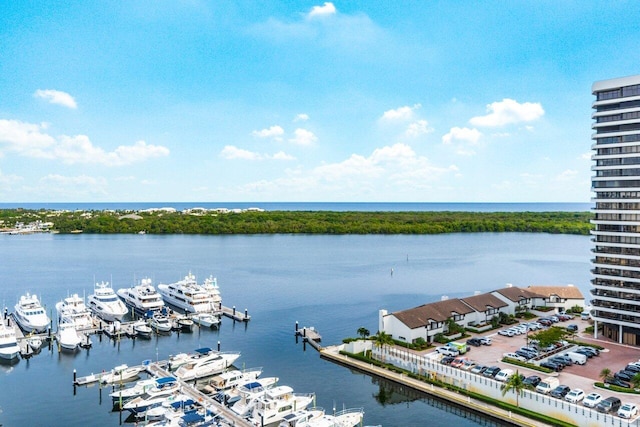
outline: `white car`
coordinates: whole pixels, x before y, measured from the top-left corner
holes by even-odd
[[[517,360],[523,362],[527,361],[526,360],[525,358],[517,354],[512,352],[507,352],[509,353],[503,353],[503,358],[508,358]]]
[[[440,354],[447,356],[459,356],[459,354],[460,354],[458,350],[452,347],[444,346],[436,348],[438,349],[435,350]]]
[[[500,335],[511,337],[512,337],[516,334],[511,330],[507,329],[503,330],[501,330],[497,333]]]
[[[565,400],[572,403],[577,403],[582,400],[584,399],[585,395],[584,391],[580,389],[576,388],[577,389],[573,389],[565,396]]]
[[[638,411],[638,409],[636,405],[629,403],[625,403],[619,408],[618,412],[618,416],[622,418],[626,418],[629,419],[637,415]]]
[[[594,392],[592,392],[584,398],[583,403],[584,406],[588,407],[593,408],[602,400],[602,396],[598,393]]]
[[[489,347],[492,343],[492,338],[488,337],[482,337],[481,339],[480,337],[481,344],[485,345],[489,345]]]

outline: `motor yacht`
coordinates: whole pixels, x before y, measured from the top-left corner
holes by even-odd
[[[112,399],[114,405],[119,404],[121,402],[125,403],[130,400],[143,394],[149,389],[150,389],[156,385],[156,379],[154,378],[137,381],[134,385],[129,387],[114,391],[109,395]]]
[[[280,422],[279,427],[354,427],[360,425],[364,415],[364,412],[362,408],[347,409],[333,414],[328,414],[321,408],[315,407],[315,408],[298,411],[288,415],[284,416],[282,421]]]
[[[26,332],[33,332],[40,333],[45,331],[50,325],[51,321],[36,295],[27,293],[21,296],[15,307],[14,317],[19,326]]]
[[[312,402],[314,398],[314,393],[294,393],[292,388],[288,386],[277,386],[266,391],[263,396],[257,399],[254,407],[248,419],[250,423],[255,426],[265,426],[276,425],[282,421],[284,416],[293,413],[298,410],[306,409]]]
[[[152,330],[156,331],[156,333],[170,333],[173,327],[172,320],[167,316],[159,313],[155,313],[148,321],[150,326]]]
[[[279,379],[278,377],[266,377],[255,381],[244,384],[238,387],[225,392],[224,403],[228,405],[233,412],[242,417],[246,417],[250,415],[258,399],[261,397],[270,389],[277,386]]]
[[[126,364],[122,364],[115,367],[109,372],[104,374],[100,377],[100,382],[103,384],[113,384],[126,382],[131,381],[138,377],[139,373],[144,369],[138,366],[134,367],[130,367]]]
[[[214,300],[209,293],[202,286],[198,285],[195,275],[190,273],[181,280],[177,282],[169,284],[158,284],[158,291],[166,302],[187,314],[209,312],[215,311]]]
[[[216,311],[220,311],[221,309],[222,300],[221,295],[217,281],[217,279],[211,275],[207,278],[206,278],[201,286],[209,295],[212,299]]]
[[[262,368],[252,368],[254,369],[240,370],[229,370],[222,373],[211,378],[208,383],[200,390],[206,394],[218,393],[256,380],[262,373]]]
[[[193,321],[198,324],[202,327],[209,328],[217,328],[221,322],[221,320],[219,316],[214,315],[210,313],[200,313],[192,315],[192,319]]]
[[[148,339],[151,338],[153,331],[151,327],[149,326],[145,320],[138,320],[140,321],[136,321],[133,325],[133,329],[137,337]]]
[[[141,280],[140,284],[129,288],[122,288],[117,290],[117,294],[124,302],[128,306],[134,309],[135,312],[140,315],[147,315],[148,312],[160,311],[164,306],[164,302],[161,296],[156,290],[152,284],[151,279],[147,278]]]
[[[74,352],[78,349],[81,343],[81,339],[78,334],[77,330],[73,322],[66,320],[64,317],[58,325],[58,329],[56,337],[61,348],[63,350]]]
[[[65,320],[66,322],[73,323],[77,330],[89,329],[89,328],[93,327],[93,319],[90,311],[85,304],[84,299],[77,294],[72,294],[56,304],[56,309],[58,313],[58,320],[60,321]]]
[[[135,414],[143,412],[152,406],[160,403],[165,400],[168,396],[178,392],[180,388],[179,382],[173,377],[163,377],[157,379],[152,387],[147,389],[143,394],[130,400],[123,405],[123,409],[128,410]]]
[[[15,359],[19,356],[20,352],[20,348],[17,342],[16,333],[15,329],[10,326],[6,326],[4,322],[0,322],[0,359],[7,361],[11,361]]]
[[[93,294],[89,295],[87,299],[87,305],[98,317],[107,322],[121,321],[123,317],[127,314],[128,310],[125,304],[118,297],[108,282],[103,281],[95,284]]]
[[[176,372],[176,376],[182,380],[193,380],[212,375],[219,374],[232,365],[240,356],[240,352],[224,352],[210,351],[207,353],[194,355],[191,360],[181,366]]]

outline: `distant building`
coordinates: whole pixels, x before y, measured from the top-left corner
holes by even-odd
[[[630,345],[640,345],[640,75],[594,82],[591,91],[596,98],[593,104],[593,162],[592,190],[595,194],[593,199],[595,203],[593,224],[596,228],[592,231],[594,247],[592,290],[593,295],[591,316],[595,322],[594,334],[597,338],[600,325],[605,337]]]
[[[539,286],[530,286],[526,289],[541,296],[534,299],[534,306],[551,307],[555,308],[558,311],[567,311],[576,306],[583,308],[585,307],[585,299],[581,291],[575,285],[559,286]]]

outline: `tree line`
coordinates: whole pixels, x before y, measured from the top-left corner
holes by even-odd
[[[484,232],[522,232],[588,235],[591,229],[592,214],[588,212],[472,212],[450,211],[428,212],[384,212],[288,211],[273,211],[230,213],[208,213],[197,215],[166,212],[138,212],[133,215],[129,212],[111,211],[92,211],[56,212],[45,210],[18,210],[0,210],[1,228],[11,227],[16,221],[29,222],[39,220],[53,223],[53,229],[61,233],[81,232],[100,234],[131,233],[145,232],[151,234],[202,234],[213,235],[236,234],[430,234]]]

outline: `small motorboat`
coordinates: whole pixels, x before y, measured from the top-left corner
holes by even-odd
[[[43,343],[43,339],[39,336],[35,335],[31,335],[26,337],[26,341],[28,345],[32,352],[37,353],[41,348]]]
[[[152,330],[156,331],[156,333],[170,333],[172,329],[172,323],[170,318],[166,316],[159,314],[154,314],[149,320],[149,325]]]
[[[112,384],[131,381],[137,378],[142,369],[141,367],[130,367],[126,364],[122,364],[115,367],[109,372],[101,376],[100,381],[103,384]]]
[[[142,320],[135,322],[133,325],[133,329],[137,337],[148,339],[151,338],[152,333],[153,331],[151,327],[143,320]]]
[[[57,339],[61,349],[66,351],[75,352],[79,347],[82,341],[78,334],[73,322],[63,320],[58,326],[58,330],[56,338]]]
[[[177,321],[179,327],[182,332],[191,332],[193,331],[194,321],[187,317],[182,317],[184,318],[179,318]]]
[[[150,389],[156,385],[156,381],[155,377],[150,379],[140,380],[136,382],[133,386],[114,391],[115,392],[110,393],[110,397],[112,398],[114,405],[119,405],[120,402],[126,402],[132,399],[140,396]]]
[[[199,313],[192,316],[193,321],[198,324],[202,327],[209,328],[218,327],[221,321],[219,317],[214,315],[210,313]]]

